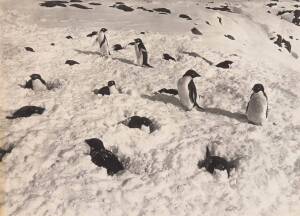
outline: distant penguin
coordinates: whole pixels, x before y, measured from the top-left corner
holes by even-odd
[[[228,161],[225,159],[221,157],[217,156],[212,156],[209,150],[208,145],[206,148],[206,157],[203,161],[199,161],[198,164],[198,168],[200,169],[204,167],[206,168],[206,170],[212,174],[213,174],[215,169],[224,170],[228,171],[227,172],[228,178],[230,177],[230,173],[231,169],[236,168],[239,158],[232,161]]]
[[[96,40],[99,44],[100,48],[100,51],[101,55],[107,56],[110,55],[108,40],[107,39],[105,33],[108,30],[105,28],[103,28],[99,31],[98,36]]]
[[[107,174],[109,175],[113,175],[122,170],[124,170],[124,166],[122,164],[114,154],[110,151],[106,150],[101,140],[96,138],[92,138],[90,139],[86,139],[85,141],[90,147],[90,151],[91,161],[96,165],[100,167],[103,167],[107,169]]]
[[[16,111],[14,112],[12,116],[8,116],[5,118],[10,119],[12,119],[24,117],[29,117],[34,114],[38,114],[41,115],[45,110],[45,108],[34,106],[24,106],[22,107]]]
[[[101,94],[102,96],[107,95],[118,93],[118,90],[117,92],[115,81],[109,81],[107,86],[105,86],[99,89],[95,89],[94,92],[96,94]]]
[[[144,131],[151,133],[155,130],[154,125],[150,119],[145,117],[135,116],[133,116],[127,119],[122,122],[120,123],[122,123],[130,128],[138,128]]]
[[[136,54],[137,62],[138,65],[143,66],[151,67],[153,66],[149,65],[148,60],[148,53],[141,39],[139,38],[138,38],[134,40],[135,42],[135,50]]]
[[[188,70],[183,76],[183,77],[179,79],[177,84],[178,90],[178,94],[181,102],[184,107],[188,110],[192,110],[194,106],[195,106],[201,110],[203,110],[203,108],[198,105],[197,100],[197,92],[196,87],[193,81],[193,78],[197,77],[201,77],[200,76],[196,71],[192,70]]]
[[[253,92],[251,96],[247,106],[246,111],[247,118],[250,123],[258,125],[262,125],[265,120],[267,119],[268,115],[268,98],[264,90],[264,86],[261,84],[255,84],[253,88],[252,87]]]
[[[36,91],[40,91],[47,90],[47,85],[44,79],[43,80],[40,74],[33,74],[31,75],[30,76],[30,80],[26,81],[26,82],[25,86],[22,87],[27,88],[29,88]]]

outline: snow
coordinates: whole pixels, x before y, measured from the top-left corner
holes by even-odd
[[[224,5],[224,1],[158,1],[122,1],[127,5],[134,8],[133,12],[126,12],[110,7],[115,1],[100,1],[101,6],[88,5],[86,0],[81,3],[95,9],[86,10],[70,7],[45,8],[38,5],[43,1],[28,0],[23,2],[13,0],[1,0],[0,14],[1,36],[0,146],[6,147],[12,144],[16,147],[0,161],[1,190],[0,203],[3,215],[202,215],[257,215],[261,216],[280,215],[299,215],[300,211],[300,85],[300,60],[296,57],[300,52],[300,28],[273,13],[266,13],[271,8],[264,6],[271,1],[233,1],[227,2],[234,13],[210,10],[204,7]],[[96,36],[91,38],[86,35],[103,27],[108,29],[107,36],[110,46],[118,43],[125,46],[139,36],[143,41],[150,55],[150,63],[155,68],[146,68],[135,65],[134,45],[114,53],[108,58],[98,56],[98,45],[92,46]],[[199,103],[206,111],[185,111],[177,96],[152,94],[162,88],[176,88],[177,82],[188,69],[194,69],[202,76],[194,80],[200,98]],[[106,174],[106,170],[95,166],[91,161],[85,139],[94,137],[100,138],[106,148],[116,153],[126,166],[126,171],[112,177]],[[270,110],[267,122],[262,126],[250,125],[243,117],[254,83],[263,83],[268,96]],[[214,149],[214,154],[230,159],[241,157],[239,166],[228,180],[226,171],[217,171],[213,176],[204,169],[199,170],[196,163],[204,158],[207,144]],[[60,88],[47,91],[35,91],[20,88],[17,84],[22,84],[34,73],[39,73],[48,82],[55,81],[61,84]],[[129,128],[118,123],[134,115],[145,116],[155,121],[156,130],[150,134],[142,130]],[[43,115],[13,120],[5,119],[11,112],[25,105],[41,106],[47,108]],[[109,80],[114,80],[121,93],[103,97],[92,94],[93,89],[105,86]],[[293,55],[283,48],[280,52],[270,37],[279,34],[291,42]],[[138,5],[149,9],[165,7],[171,10],[170,16],[135,9]],[[213,65],[225,60],[234,61],[230,69],[217,68]],[[166,61],[161,58],[164,52],[174,57],[177,61]],[[292,1],[283,1],[286,10],[298,2]],[[69,59],[77,61],[81,64],[71,66],[64,64]],[[190,30],[195,26],[203,35],[193,35]],[[188,14],[192,21],[179,18],[179,14]],[[185,52],[196,52],[200,57],[190,56]],[[36,52],[27,52],[24,47],[32,47]],[[232,35],[236,40],[228,40],[227,34]],[[210,65],[203,58],[215,63]],[[70,34],[74,39],[65,39]],[[223,18],[221,25],[217,17]]]

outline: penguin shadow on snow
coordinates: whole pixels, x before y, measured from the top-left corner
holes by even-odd
[[[236,112],[234,113],[231,112],[223,109],[217,108],[203,108],[205,109],[204,112],[213,114],[218,115],[225,116],[229,118],[231,118],[237,120],[241,122],[248,122],[247,118],[245,114]]]
[[[121,58],[116,57],[111,59],[115,60],[120,61],[120,62],[131,65],[138,66],[138,65],[134,63],[134,61],[122,58]]]
[[[162,102],[166,104],[171,104],[183,110],[185,110],[178,98],[175,97],[171,95],[159,94],[155,94],[157,95],[150,95],[152,96],[146,95],[141,95],[141,97],[149,100],[154,101]]]
[[[97,51],[87,51],[75,49],[74,50],[80,54],[93,55],[99,55],[100,57],[101,53]]]

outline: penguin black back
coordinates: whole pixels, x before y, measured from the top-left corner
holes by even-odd
[[[151,120],[145,117],[135,116],[131,116],[127,126],[131,128],[137,128],[141,129],[142,127],[142,125],[149,126],[152,124]]]
[[[101,140],[96,138],[92,138],[90,139],[86,139],[85,141],[90,147],[90,151],[91,161],[96,165],[100,167],[103,167],[107,169],[107,174],[109,175],[113,175],[122,170],[124,170],[124,166],[122,164],[114,154],[108,150],[106,150]]]
[[[41,115],[45,110],[45,108],[34,106],[24,106],[22,107],[16,111],[14,112],[12,116],[8,116],[5,118],[9,119],[13,119],[23,117],[29,117],[34,114],[39,114]]]
[[[212,156],[210,153],[208,146],[206,148],[206,157],[203,161],[199,161],[198,164],[199,169],[205,167],[207,171],[213,174],[215,169],[224,170],[226,169],[228,175],[228,179],[230,176],[230,172],[232,168],[236,168],[235,167],[234,161],[228,161],[225,159],[221,157],[217,156]]]

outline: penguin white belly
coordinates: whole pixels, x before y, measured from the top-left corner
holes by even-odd
[[[267,100],[261,91],[260,93],[254,93],[250,99],[248,106],[248,109],[246,114],[249,121],[256,124],[261,124],[266,120],[267,104]]]
[[[42,91],[47,90],[46,86],[39,80],[37,78],[36,80],[32,80],[32,87],[34,91]]]
[[[188,85],[192,78],[190,77],[183,77],[178,80],[177,88],[178,86],[178,93],[180,100],[183,105],[184,106],[189,110],[190,110],[194,107],[194,103],[190,100],[189,93]]]
[[[118,91],[115,86],[110,86],[109,89],[110,90],[110,94],[117,94],[118,92]]]
[[[135,44],[135,49],[137,61],[136,63],[141,66],[142,66],[143,62],[142,54],[139,49],[138,46],[138,44]]]
[[[103,55],[109,55],[109,48],[107,40],[105,37],[105,35],[101,32],[98,38],[98,40],[100,48],[100,53]]]

